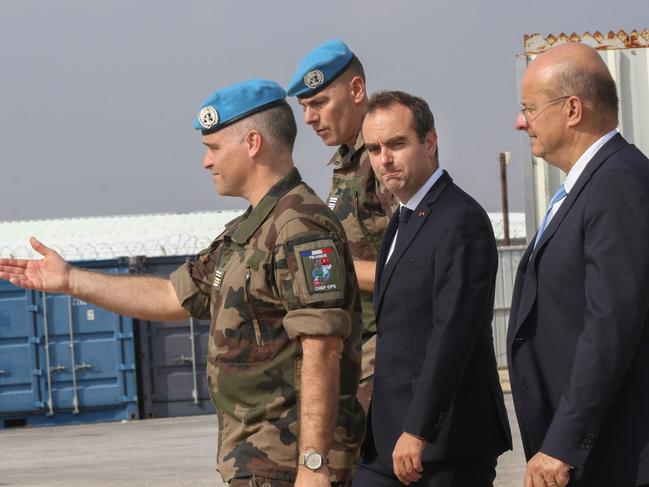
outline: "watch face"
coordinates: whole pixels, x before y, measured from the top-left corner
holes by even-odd
[[[317,453],[310,453],[305,456],[305,466],[312,470],[316,470],[320,468],[323,464],[323,460],[321,455]]]

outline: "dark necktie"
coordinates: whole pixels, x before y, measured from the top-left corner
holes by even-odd
[[[399,248],[399,244],[403,241],[404,236],[407,225],[413,212],[413,211],[404,206],[401,206],[398,218],[399,218],[397,238],[394,249],[393,253]]]

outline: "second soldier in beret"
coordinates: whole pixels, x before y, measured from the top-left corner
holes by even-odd
[[[361,63],[344,42],[337,40],[330,40],[316,47],[304,57],[296,69],[288,85],[288,95],[297,97],[304,111],[304,121],[311,127],[327,146],[339,146],[329,163],[333,168],[333,181],[327,202],[342,224],[350,244],[355,269],[361,291],[363,314],[363,366],[361,382],[359,389],[359,399],[366,411],[371,397],[374,363],[376,326],[372,306],[372,296],[378,251],[389,220],[397,206],[397,202],[375,175],[369,160],[361,132],[363,113],[367,103],[364,68]]]
[[[203,165],[212,175],[219,194],[244,197],[251,205],[245,213],[227,224],[225,231],[192,261],[181,266],[167,279],[145,276],[111,276],[71,267],[55,252],[34,239],[31,245],[45,257],[41,260],[1,260],[0,276],[24,287],[71,294],[115,312],[150,320],[180,320],[190,316],[211,321],[208,349],[208,383],[219,421],[218,470],[231,487],[258,485],[316,487],[349,484],[364,430],[364,415],[355,395],[360,374],[360,301],[351,255],[342,227],[330,210],[301,179],[291,157],[296,131],[294,115],[285,100],[285,91],[273,81],[251,80],[216,91],[201,107],[194,126],[201,131],[206,151]]]

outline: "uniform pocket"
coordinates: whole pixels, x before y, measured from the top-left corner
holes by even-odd
[[[246,267],[245,282],[244,299],[252,324],[254,328],[255,338],[257,346],[262,347],[264,346],[264,344],[262,336],[260,323],[255,309],[251,292],[250,288],[251,276],[252,271],[250,267]]]

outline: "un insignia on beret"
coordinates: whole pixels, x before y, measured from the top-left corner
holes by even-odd
[[[304,82],[309,88],[314,89],[321,85],[325,81],[323,72],[317,69],[308,72],[304,77]]]
[[[215,125],[219,123],[219,116],[217,111],[211,106],[207,106],[200,110],[198,117],[200,123],[205,129],[209,129]]]

